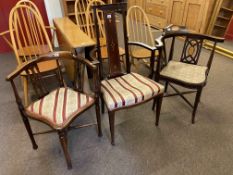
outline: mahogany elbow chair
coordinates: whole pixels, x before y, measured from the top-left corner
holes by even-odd
[[[71,126],[72,122],[82,113],[89,109],[90,107],[95,106],[98,130],[98,136],[102,136],[101,126],[101,122],[99,104],[99,87],[98,68],[95,64],[98,62],[93,63],[83,58],[74,55],[69,52],[64,51],[60,52],[52,52],[48,54],[43,55],[35,59],[25,62],[18,66],[16,70],[12,72],[9,76],[5,79],[10,82],[12,86],[17,104],[23,121],[31,141],[34,150],[38,148],[38,147],[34,138],[34,135],[51,132],[53,131],[57,132],[60,140],[61,144],[66,160],[68,169],[72,168],[71,158],[68,151],[68,145],[67,132],[71,129],[75,129],[83,126]],[[53,90],[49,90],[49,88],[42,77],[42,73],[41,73],[37,64],[50,61],[55,60],[62,64],[62,60],[69,60],[74,61],[75,71],[75,77],[74,88],[70,88],[65,85],[63,75],[59,68],[59,76],[57,79],[59,85],[60,86]],[[34,92],[37,98],[35,101],[24,107],[22,100],[19,95],[18,87],[15,83],[15,79],[22,74],[23,71],[28,76],[32,83]],[[94,95],[88,95],[83,92],[83,84],[80,83],[84,81],[79,81],[83,77],[81,69],[82,64],[89,67],[93,72]],[[33,133],[28,119],[33,119],[46,124],[52,128],[52,130],[38,133]],[[86,126],[94,125],[92,124],[87,124]]]
[[[130,65],[128,48],[128,44],[141,46],[155,51],[157,49],[154,47],[148,47],[142,43],[136,42],[132,42],[128,43],[126,23],[126,19],[127,3],[117,3],[119,4],[114,4],[95,6],[93,7],[94,11],[94,17],[95,25],[99,25],[98,24],[97,12],[102,11],[103,15],[103,20],[105,28],[106,41],[107,41],[106,45],[109,57],[108,62],[109,65],[107,77],[104,78],[103,71],[104,70],[100,71],[101,82],[102,104],[102,112],[104,112],[104,105],[106,105],[108,111],[110,128],[111,136],[111,144],[114,145],[115,144],[114,133],[115,112],[124,109],[136,106],[149,101],[153,99],[156,103],[156,120],[155,124],[158,125],[159,121],[160,112],[163,96],[163,86],[148,78],[143,76],[136,73],[130,72]],[[119,51],[118,42],[116,22],[116,13],[121,14],[123,23],[123,32],[121,36],[124,38],[126,70],[124,73],[121,68]],[[100,63],[100,69],[103,69],[101,56],[101,52],[100,35],[98,27],[96,28],[97,46],[97,51],[98,59]]]
[[[168,84],[176,92],[172,94],[167,94],[164,96],[171,96],[178,95],[193,109],[191,123],[194,124],[195,122],[195,117],[198,105],[200,101],[201,95],[203,89],[207,83],[207,79],[212,63],[217,43],[219,42],[223,42],[225,38],[222,38],[195,33],[188,31],[185,27],[170,25],[169,27],[165,28],[162,36],[157,39],[157,47],[159,51],[159,60],[164,60],[162,65],[160,61],[155,74],[155,80],[157,81],[161,80],[165,81],[165,92],[167,92]],[[204,56],[203,53],[203,44],[207,41],[213,43],[213,48],[210,50],[209,57],[207,52]],[[196,93],[194,104],[193,104],[183,95],[192,93]],[[173,85],[177,85],[191,90],[192,91],[181,92]],[[182,49],[180,53],[178,49]],[[200,62],[200,58],[202,58]]]

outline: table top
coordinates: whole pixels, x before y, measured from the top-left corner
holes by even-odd
[[[63,36],[66,41],[70,46],[71,47],[77,49],[75,48],[80,48],[84,47],[93,46],[95,45],[95,41],[92,39],[86,34],[74,23],[67,17],[62,17],[64,18],[56,18],[53,20],[57,31],[58,29],[59,31]]]

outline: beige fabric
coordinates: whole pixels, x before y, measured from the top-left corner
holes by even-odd
[[[26,111],[28,115],[40,120],[44,120],[46,121],[53,126],[59,127],[63,126],[74,117],[81,111],[92,104],[93,104],[94,100],[94,99],[89,96],[88,95],[77,92],[69,88],[60,88],[53,91],[41,99],[33,103],[26,108]]]
[[[178,80],[185,83],[194,84],[199,84],[203,83],[206,79],[206,75],[207,67],[203,66],[194,65],[180,62],[174,61],[170,61],[168,64],[160,73],[163,76]]]
[[[116,109],[122,107],[133,105],[146,100],[154,96],[163,92],[164,90],[163,86],[158,83],[157,83],[152,80],[135,73],[131,73],[126,75],[112,79],[108,80],[103,80],[101,83],[101,90],[103,94],[103,97],[108,108],[110,110]]]

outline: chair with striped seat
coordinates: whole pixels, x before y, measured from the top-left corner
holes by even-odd
[[[114,137],[114,128],[115,112],[119,110],[139,105],[151,100],[157,101],[156,118],[156,125],[158,125],[163,95],[163,86],[148,78],[143,76],[136,73],[130,72],[130,65],[128,49],[127,33],[126,24],[126,17],[127,3],[117,3],[119,4],[114,4],[95,6],[93,7],[94,13],[95,25],[97,25],[98,21],[96,13],[102,10],[103,14],[103,20],[105,28],[105,32],[107,44],[106,45],[108,53],[109,59],[109,65],[107,78],[104,78],[103,71],[100,71],[101,82],[102,104],[102,112],[104,112],[104,105],[106,105],[108,110],[111,136],[111,144],[114,145],[115,144]],[[126,57],[126,73],[123,72],[121,68],[119,51],[118,42],[118,35],[116,25],[116,20],[115,13],[121,14],[123,23],[123,34],[124,42]],[[101,53],[101,45],[99,31],[96,27],[97,45],[97,50],[98,58],[100,65],[102,64]],[[157,49],[153,47],[149,47],[148,49],[155,51]],[[128,43],[133,45],[141,45],[140,43]],[[145,44],[141,46],[148,48]],[[100,69],[104,69],[101,66]]]
[[[21,64],[21,65],[5,79],[10,82],[13,88],[17,104],[22,118],[27,131],[32,143],[33,149],[37,149],[38,148],[33,135],[55,131],[58,133],[59,137],[67,163],[68,169],[72,168],[71,160],[70,156],[68,152],[67,132],[68,130],[92,125],[94,124],[79,125],[75,126],[71,126],[72,122],[82,113],[90,108],[90,107],[95,106],[98,129],[98,135],[102,136],[101,127],[98,91],[99,91],[98,73],[98,69],[94,63],[90,62],[83,58],[78,57],[73,55],[69,52],[64,51],[62,52],[52,52],[48,54],[43,55],[37,58]],[[50,61],[57,61],[62,66],[62,59],[73,61],[76,68],[75,74],[75,78],[74,83],[75,87],[73,88],[66,87],[62,73],[59,68],[59,76],[57,77],[58,83],[54,82],[50,79],[50,83],[46,83],[41,74],[38,64],[43,63]],[[23,71],[30,79],[32,83],[36,98],[38,99],[33,102],[27,106],[24,106],[22,100],[19,95],[15,81],[16,78],[21,75]],[[91,96],[83,92],[83,78],[82,71],[77,71],[83,69],[82,65],[86,65],[88,67],[93,71],[94,88],[94,92]],[[37,133],[33,133],[29,122],[29,118],[39,121],[50,126],[53,130]],[[53,90],[48,90],[52,88],[45,86],[52,84],[57,85],[55,84],[61,85]]]

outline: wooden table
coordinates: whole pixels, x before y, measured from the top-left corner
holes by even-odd
[[[85,56],[85,48],[89,47],[93,47],[95,45],[95,41],[93,40],[86,34],[75,24],[67,17],[63,17],[65,18],[55,18],[53,21],[56,28],[56,30],[59,46],[61,50],[64,50],[75,51],[76,53],[81,54],[84,56]],[[65,65],[68,76],[73,80],[75,78],[73,77],[74,71],[74,67],[72,62],[70,60],[69,62],[65,62]]]

